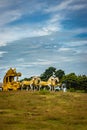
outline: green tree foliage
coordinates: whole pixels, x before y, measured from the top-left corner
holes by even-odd
[[[87,76],[85,75],[84,75],[80,76],[82,75],[78,76],[74,73],[70,73],[70,74],[63,76],[62,81],[63,82],[65,82],[67,86],[68,89],[74,88],[72,89],[77,90],[85,90],[83,91],[87,92]]]
[[[66,73],[62,70],[61,69],[57,70],[56,69],[55,67],[50,67],[48,68],[47,68],[43,74],[40,75],[42,76],[40,76],[42,80],[46,80],[44,81],[48,80],[48,78],[54,74],[54,75],[60,79],[62,79],[62,78],[65,74]]]
[[[40,75],[42,76],[40,76],[42,80],[47,81],[50,77],[51,76],[52,76],[54,72],[55,74],[56,68],[54,67],[50,67],[48,68],[47,68],[43,74]]]
[[[58,77],[61,81],[62,78],[65,74],[66,73],[62,70],[60,69],[55,72],[56,77]]]
[[[80,90],[85,90],[86,93],[87,91],[87,76],[85,75],[80,76],[82,75],[78,76],[78,85]]]
[[[70,88],[68,89],[72,88],[77,89],[78,84],[77,81],[77,77],[75,73],[71,73],[69,74],[64,76],[62,80],[62,82],[66,82],[67,86],[67,88]]]
[[[28,81],[32,79],[32,77],[28,78],[25,78],[21,80],[20,81],[20,82],[24,81]]]

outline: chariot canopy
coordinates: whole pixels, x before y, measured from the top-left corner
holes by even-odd
[[[11,68],[6,72],[6,73],[3,79],[3,90],[10,90],[8,89],[17,90],[18,89],[20,85],[19,86],[20,82],[19,84],[18,79],[22,74],[20,72],[16,72],[16,69],[14,68],[15,69]]]

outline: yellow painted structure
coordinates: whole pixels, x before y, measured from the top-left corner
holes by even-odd
[[[20,82],[18,81],[18,77],[22,76],[21,75],[21,74],[19,71],[17,74],[16,69],[14,69],[10,68],[6,73],[3,80],[3,87],[2,85],[3,91],[14,90],[18,90],[21,86]]]

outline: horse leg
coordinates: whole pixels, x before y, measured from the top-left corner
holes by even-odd
[[[24,86],[22,83],[21,88],[21,92],[23,90],[23,86]]]
[[[54,86],[52,86],[52,91],[54,91]]]
[[[26,88],[26,91],[30,90],[29,89],[28,85]]]
[[[34,85],[30,84],[30,89],[33,90],[33,86]]]
[[[39,91],[40,91],[42,86],[40,84],[39,87]]]
[[[49,91],[53,90],[52,89],[51,85],[47,85],[49,86]]]

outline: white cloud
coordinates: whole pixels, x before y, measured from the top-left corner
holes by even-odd
[[[60,62],[63,62],[61,63],[66,62],[70,62],[76,60],[68,56],[63,56],[60,58]]]
[[[68,30],[65,29],[65,30],[61,28],[61,30],[57,33],[59,38],[63,41],[64,40],[65,41],[66,40],[70,41],[75,39],[76,40],[77,38],[78,41],[80,41],[81,41],[81,39],[80,37],[79,40],[78,39],[78,34],[79,35],[86,33],[87,33],[87,27],[83,28],[85,27],[81,28],[77,28]],[[85,38],[84,40],[86,41]],[[65,43],[68,44],[70,43]],[[76,37],[76,36],[77,36],[77,37]]]
[[[15,61],[19,62],[24,62],[24,58],[20,58]]]
[[[63,47],[61,48],[59,48],[58,51],[62,52],[66,52],[71,50],[71,48],[68,48],[64,47],[66,48]]]
[[[0,57],[3,57],[4,54],[8,52],[4,51],[0,51]]]
[[[29,16],[32,15],[32,14],[37,12],[40,11],[40,12],[44,10],[43,9],[46,5],[46,3],[44,2],[38,2],[38,0],[34,1],[36,0],[29,1],[25,0],[14,0],[16,1],[12,0],[1,0],[0,3],[0,9],[1,7],[0,14],[0,25],[1,27],[7,24],[15,21],[20,19],[22,16],[27,15]]]
[[[66,45],[73,47],[78,46],[82,46],[87,45],[87,40],[77,40],[79,41],[75,41],[67,42]]]
[[[52,33],[57,31],[60,30],[60,26],[56,25],[57,24],[52,24],[49,19],[49,23],[47,22],[44,24],[38,25],[40,24],[35,25],[37,24],[31,25],[33,24],[27,25],[23,25],[11,27],[3,27],[3,29],[1,29],[0,34],[0,42],[1,40],[0,45],[1,46],[8,44],[6,43],[12,42],[16,40],[18,40],[29,37],[35,37],[48,35],[52,34]]]
[[[55,25],[49,25],[47,26],[42,28],[42,29],[45,33],[48,32],[48,34],[52,34],[50,33],[55,32],[59,30],[61,30]]]
[[[0,48],[2,46],[6,46],[6,43],[1,41],[0,42]]]
[[[36,66],[40,65],[38,66],[42,65],[41,66],[49,65],[49,66],[57,62],[55,61],[51,60],[53,61],[45,60],[39,60],[38,62],[38,60],[35,62],[29,63],[32,65]]]
[[[83,9],[87,7],[87,4],[78,4],[76,5],[75,5],[68,7],[68,9],[73,10],[79,10]]]
[[[5,8],[11,5],[12,5],[13,1],[11,0],[0,0],[0,6],[1,8],[5,7]]]
[[[16,20],[20,18],[22,15],[19,10],[9,10],[0,14],[0,27],[4,26],[6,24]]]
[[[82,3],[84,4],[80,4],[80,2],[78,1],[72,0],[68,0],[64,1],[66,0],[63,1],[57,5],[54,5],[48,8],[44,9],[46,13],[47,12],[48,13],[61,11],[64,10],[79,10],[87,7],[87,4]],[[79,3],[76,3],[77,2]]]
[[[49,66],[58,62],[54,60],[42,59],[38,59],[37,56],[35,61],[33,60],[34,61],[30,61],[24,62],[24,59],[22,58],[16,60],[17,62],[16,66],[19,67],[19,66],[23,68],[23,69],[27,67],[32,67],[41,66],[45,66],[49,65]],[[26,61],[26,58],[25,59]],[[18,63],[19,62],[21,63]]]
[[[49,35],[54,32],[59,31],[61,29],[60,20],[61,18],[59,14],[57,15],[53,15],[50,19],[45,21],[46,22],[41,23],[33,24],[35,23],[31,24],[30,23],[26,25],[15,25],[10,27],[10,23],[8,26],[7,24],[16,20],[20,19],[24,14],[29,15],[32,13],[39,11],[40,11],[44,12],[43,11],[46,5],[46,2],[41,2],[35,1],[37,2],[33,1],[35,0],[27,2],[26,1],[24,2],[23,0],[21,1],[12,2],[11,0],[8,2],[8,0],[2,0],[4,1],[0,1],[1,5],[1,7],[5,7],[5,10],[3,10],[0,16],[0,25],[1,29],[0,34],[0,46],[6,45],[8,43],[13,41],[18,40],[22,38],[31,37],[35,37]],[[15,7],[14,9],[15,5],[17,5],[16,8]],[[12,6],[14,8],[9,8]],[[20,3],[22,4],[19,4]]]
[[[2,28],[1,26],[0,37],[0,46],[5,46],[7,43],[12,42],[16,40],[18,40],[29,37],[35,37],[49,35],[57,31],[59,32],[60,37],[62,37],[62,36],[63,35],[63,38],[64,37],[67,37],[67,35],[71,35],[71,36],[84,32],[84,31],[87,32],[87,29],[83,29],[73,30],[70,32],[71,31],[63,32],[62,31],[62,26],[61,21],[66,18],[65,17],[63,14],[61,18],[61,13],[56,14],[52,14],[50,18],[44,22],[43,23],[39,23],[35,24],[36,23],[30,24],[30,23],[26,25],[16,25],[11,27],[9,26],[7,27],[3,25],[6,24],[10,22],[20,18],[23,14],[23,9],[22,11],[21,9],[26,7],[22,7],[24,6],[23,5],[23,2],[18,10],[18,6],[15,11],[14,8],[12,11],[8,10],[0,15],[0,24],[4,26]],[[60,3],[60,4],[53,8],[54,7],[50,8],[49,6],[49,11],[51,11],[51,9],[55,11],[57,8],[60,9],[67,8],[69,4],[70,5],[73,1],[74,0],[67,1],[69,0],[65,1],[64,1]],[[35,10],[33,11],[40,10],[43,5],[44,8],[46,5],[47,4],[43,2],[41,3],[37,2],[36,5],[37,6],[33,5],[32,6],[38,7],[33,9]],[[29,3],[31,4],[35,3],[33,2],[35,1],[31,2]],[[27,12],[28,11],[24,11],[24,13],[28,14],[27,13]],[[28,8],[27,6],[26,9],[26,10],[28,10]],[[60,7],[56,7],[58,6],[59,6]],[[42,11],[44,10],[43,8]],[[63,34],[66,33],[64,34],[66,35],[64,35]],[[4,1],[5,3],[5,0]],[[3,5],[3,2],[2,3]],[[41,4],[41,7],[40,6]]]
[[[47,12],[55,12],[60,10],[67,9],[68,5],[72,3],[74,1],[72,0],[66,0],[68,1],[64,1],[57,5],[49,7],[50,8],[44,10]]]

